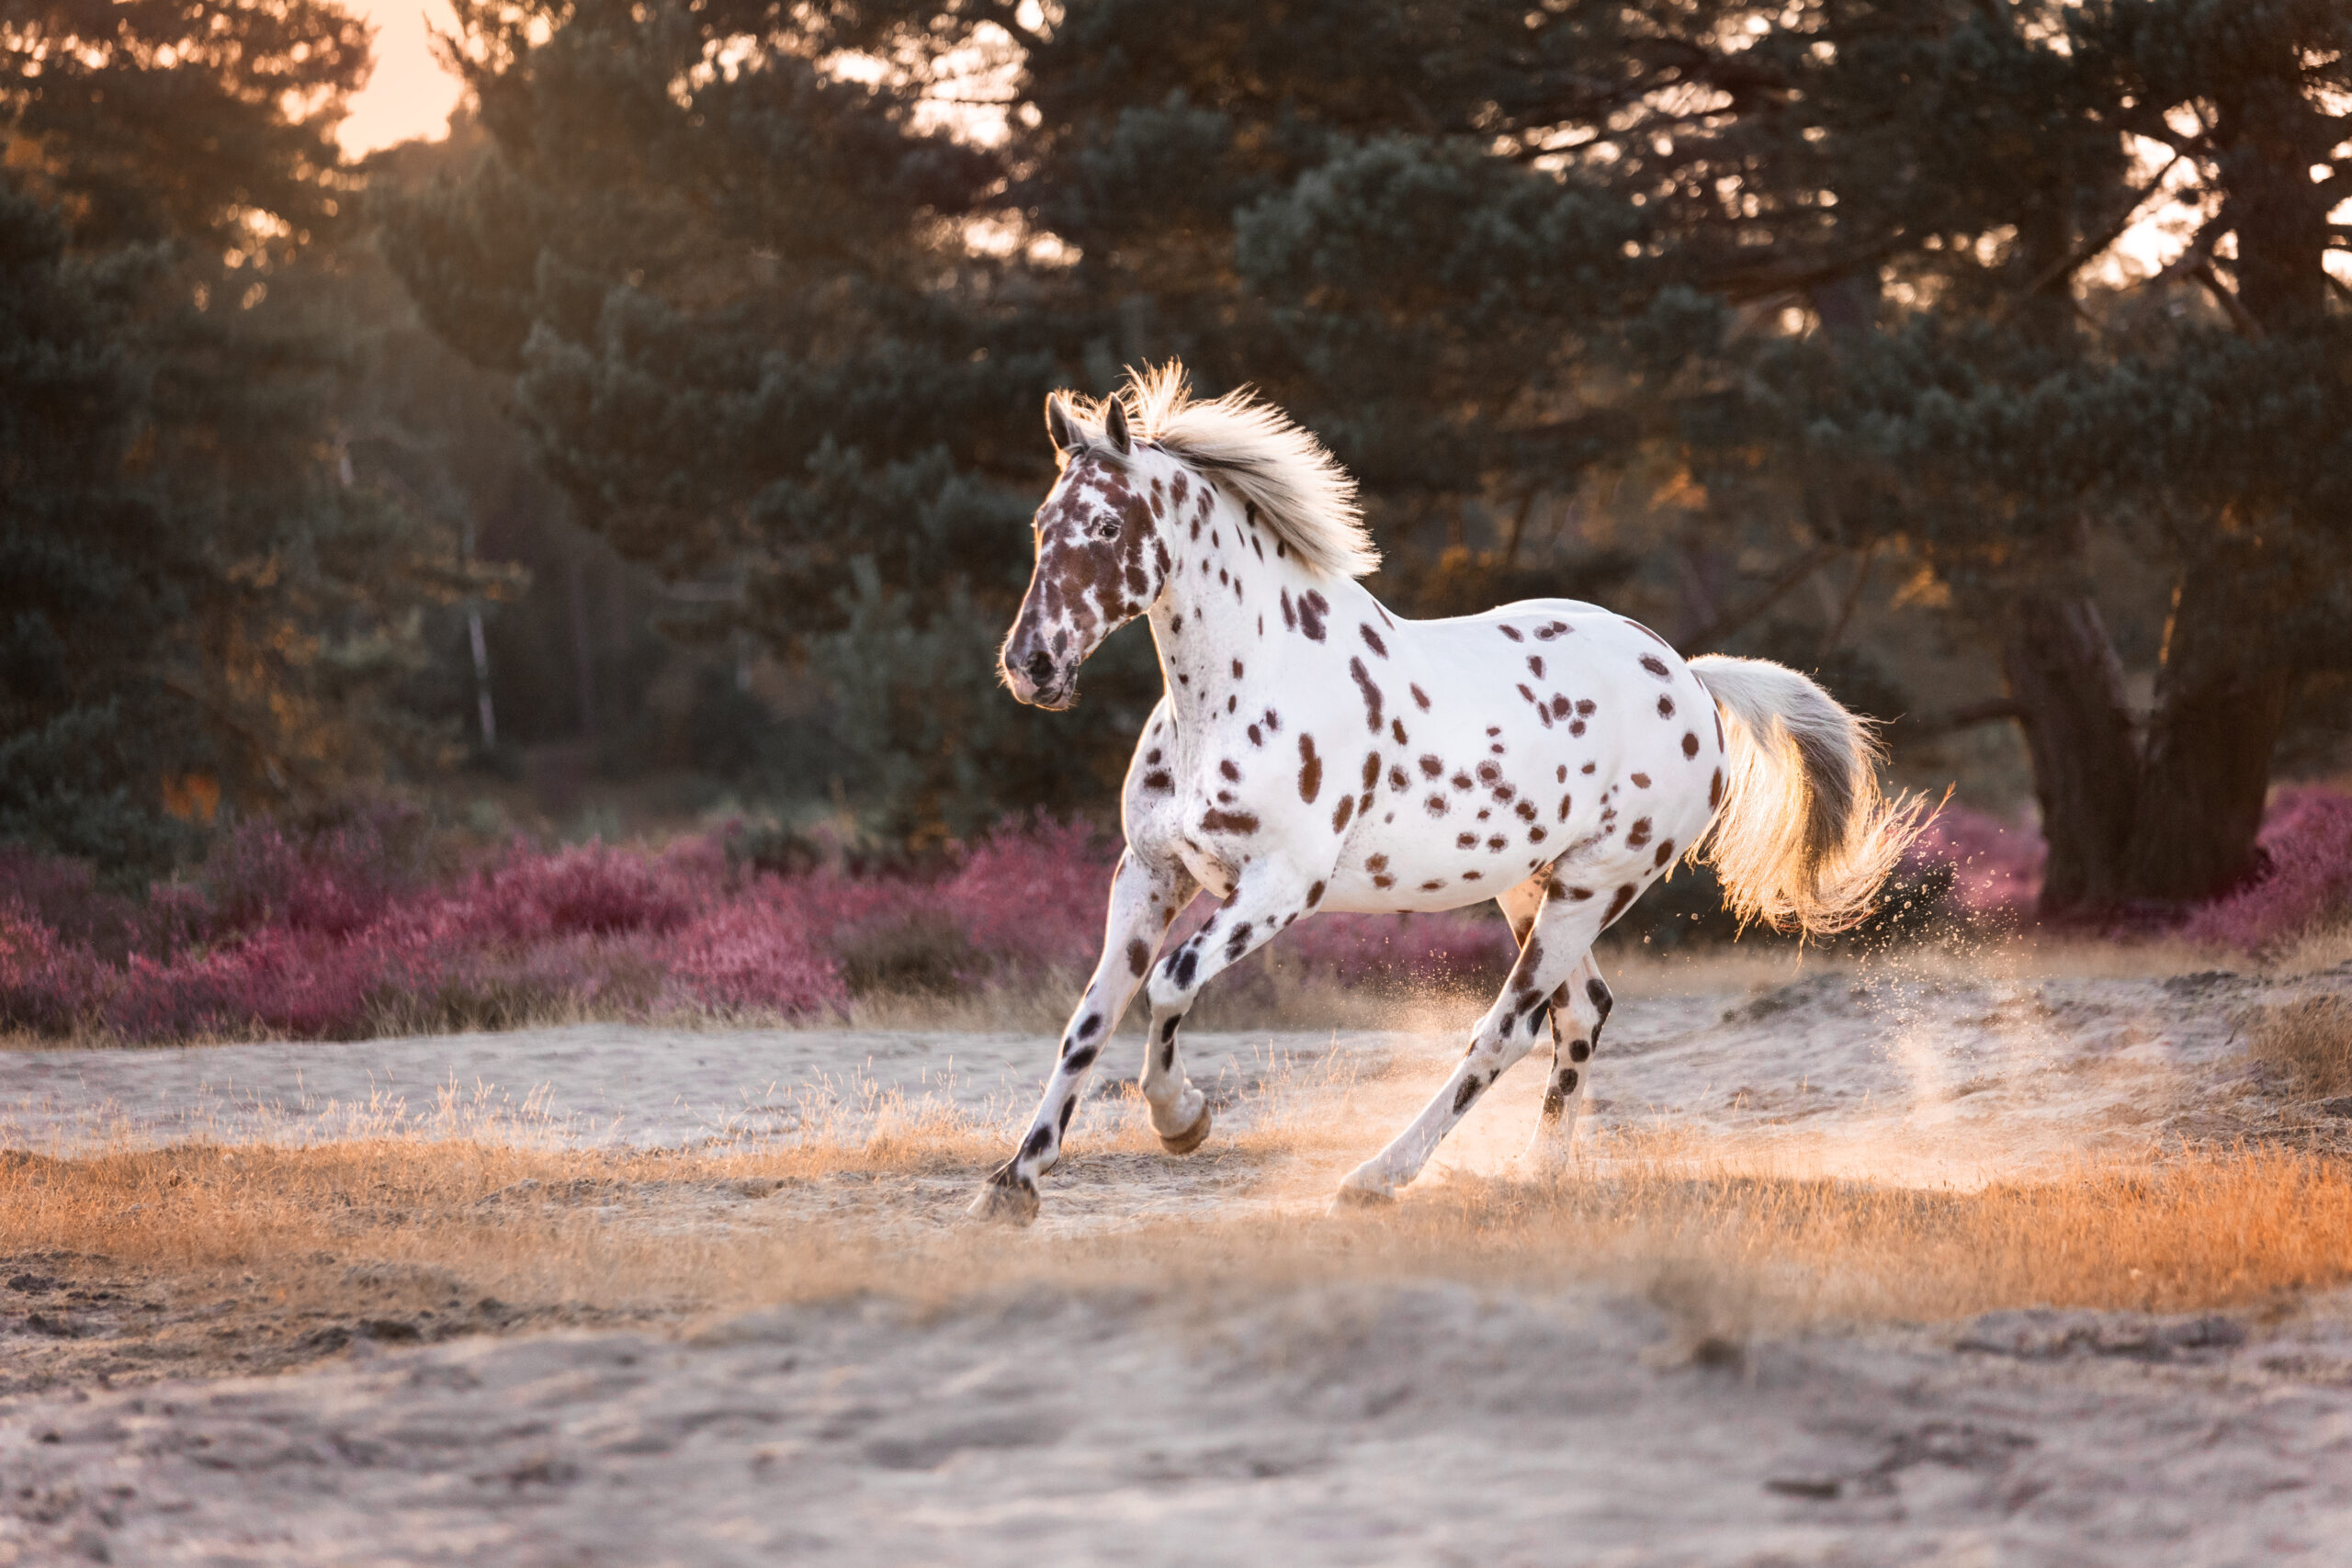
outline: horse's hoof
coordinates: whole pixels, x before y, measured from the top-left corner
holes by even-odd
[[[1160,1140],[1167,1153],[1178,1156],[1187,1155],[1198,1148],[1207,1138],[1212,1128],[1213,1119],[1209,1106],[1204,1102],[1199,1116],[1192,1126],[1173,1135],[1160,1134]]]
[[[982,1187],[967,1210],[967,1215],[981,1221],[1025,1227],[1035,1221],[1040,1210],[1040,1198],[1034,1184],[990,1182]]]
[[[1396,1201],[1392,1193],[1383,1190],[1348,1185],[1343,1185],[1336,1190],[1330,1203],[1329,1213],[1335,1215],[1365,1211],[1393,1208]]]

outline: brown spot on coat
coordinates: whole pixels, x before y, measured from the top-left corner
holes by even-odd
[[[1371,679],[1367,670],[1361,659],[1351,657],[1349,665],[1350,672],[1358,687],[1366,710],[1368,729],[1376,735],[1381,730],[1384,695],[1380,689]]]
[[[1321,642],[1327,637],[1324,619],[1329,609],[1329,601],[1318,592],[1311,590],[1302,595],[1297,604],[1297,613],[1302,631],[1311,640]]]
[[[1529,655],[1527,661],[1529,670],[1538,680],[1544,676],[1544,661],[1539,655]]]
[[[1126,957],[1132,973],[1139,977],[1145,975],[1148,968],[1151,956],[1151,947],[1140,939],[1131,940],[1126,950]]]
[[[1516,643],[1525,641],[1522,634],[1515,627],[1506,624],[1497,627],[1504,637]]]
[[[1669,839],[1660,842],[1654,860],[1654,866],[1664,867],[1673,857],[1676,847],[1674,841]]]
[[[1660,695],[1657,704],[1657,711],[1660,718],[1670,719],[1675,716],[1675,705],[1671,697],[1667,695]]]
[[[1637,787],[1645,789],[1651,786],[1651,779],[1646,773],[1635,773],[1630,775],[1632,783]]]
[[[1713,773],[1711,782],[1709,799],[1711,810],[1719,807],[1724,791],[1724,780],[1722,771],[1718,768]]]
[[[1318,796],[1322,776],[1322,762],[1317,752],[1311,733],[1300,735],[1298,746],[1301,761],[1298,777],[1298,789],[1302,802],[1312,805]]]
[[[1604,917],[1604,927],[1616,919],[1633,901],[1637,890],[1633,884],[1620,886],[1612,897]]]
[[[1382,639],[1369,624],[1360,624],[1360,635],[1367,646],[1378,656],[1386,659],[1387,651]]]
[[[1651,818],[1645,817],[1636,819],[1627,830],[1626,842],[1628,848],[1636,849],[1642,848],[1649,842],[1653,832],[1653,826]]]
[[[1348,795],[1340,797],[1335,809],[1332,826],[1335,832],[1344,831],[1355,810],[1355,798],[1353,795]]]
[[[1228,832],[1253,834],[1260,829],[1260,820],[1254,814],[1247,812],[1230,812],[1213,807],[1203,815],[1201,825],[1204,832]]]
[[[1430,709],[1430,700],[1423,691],[1416,684],[1410,684],[1408,688],[1411,695],[1418,706],[1424,711]]]
[[[1671,672],[1668,666],[1655,655],[1645,653],[1641,659],[1641,665],[1645,670],[1657,678],[1671,680]]]

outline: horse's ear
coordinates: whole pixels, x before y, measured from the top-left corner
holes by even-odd
[[[1059,392],[1049,392],[1046,400],[1046,419],[1049,435],[1058,453],[1067,457],[1083,446],[1083,438],[1069,412],[1067,405]]]
[[[1107,442],[1118,457],[1125,457],[1130,455],[1132,447],[1131,436],[1123,401],[1114,396],[1108,402],[1105,409],[1104,435]]]

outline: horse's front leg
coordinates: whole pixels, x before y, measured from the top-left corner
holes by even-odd
[[[1238,876],[1232,894],[1200,930],[1170,952],[1154,970],[1147,989],[1153,1019],[1140,1089],[1148,1105],[1154,1127],[1170,1153],[1190,1153],[1208,1137],[1212,1118],[1204,1095],[1188,1082],[1182,1069],[1177,1037],[1183,1018],[1207,982],[1314,909],[1323,896],[1325,881],[1282,860],[1261,859],[1251,863]]]
[[[1027,1222],[1035,1216],[1039,1204],[1036,1178],[1057,1163],[1062,1142],[1090,1072],[1143,980],[1169,925],[1197,892],[1197,883],[1178,864],[1149,864],[1131,850],[1123,853],[1112,884],[1102,955],[1062,1035],[1057,1063],[1028,1130],[1011,1158],[991,1172],[967,1211],[976,1216]]]

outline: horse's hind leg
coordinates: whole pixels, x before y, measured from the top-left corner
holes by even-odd
[[[1556,996],[1586,959],[1591,942],[1605,920],[1593,904],[1546,894],[1498,998],[1476,1026],[1467,1051],[1438,1094],[1388,1146],[1345,1179],[1335,1199],[1335,1207],[1383,1201],[1416,1177],[1436,1147],[1501,1074],[1528,1053],[1549,1021]]]
[[[1527,1151],[1532,1165],[1540,1171],[1557,1172],[1571,1157],[1576,1127],[1588,1100],[1591,1057],[1598,1049],[1600,1031],[1614,1001],[1589,951],[1551,998],[1550,1013],[1554,1055],[1537,1128]]]
[[[1039,1203],[1036,1177],[1058,1162],[1061,1145],[1089,1074],[1146,975],[1167,928],[1198,888],[1181,867],[1150,866],[1130,851],[1123,854],[1111,888],[1103,953],[1061,1038],[1057,1061],[1029,1128],[1011,1158],[992,1171],[967,1211],[977,1216],[1026,1222],[1035,1216]]]

